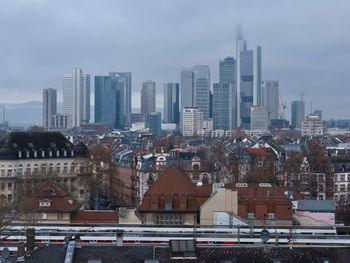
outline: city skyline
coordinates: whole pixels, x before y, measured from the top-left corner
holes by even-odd
[[[338,109],[337,105],[346,105],[345,98],[342,94],[346,92],[349,81],[346,71],[349,59],[349,37],[345,30],[350,24],[347,13],[350,3],[343,1],[325,1],[316,6],[300,0],[292,3],[272,1],[267,3],[262,1],[249,8],[242,1],[214,3],[202,1],[198,13],[183,12],[186,2],[176,1],[170,8],[163,4],[148,6],[140,2],[137,9],[135,3],[122,3],[107,5],[104,1],[97,3],[90,2],[82,9],[75,3],[69,3],[68,7],[57,3],[49,3],[45,1],[23,1],[17,4],[9,2],[1,3],[1,18],[6,27],[1,27],[0,32],[7,37],[0,45],[2,52],[2,74],[0,80],[0,85],[3,95],[0,102],[11,103],[35,100],[40,100],[42,89],[50,87],[58,90],[58,98],[62,97],[61,84],[61,75],[75,65],[94,75],[100,75],[110,71],[128,71],[133,73],[133,108],[139,108],[139,93],[142,81],[146,79],[153,79],[160,86],[167,82],[179,82],[179,71],[188,65],[207,64],[212,69],[216,69],[219,61],[230,55],[230,50],[234,50],[234,44],[237,22],[242,24],[245,39],[253,46],[260,45],[263,49],[263,80],[274,79],[279,80],[281,94],[289,106],[286,115],[290,116],[290,102],[299,98],[299,93],[306,92],[305,101],[314,101],[313,107],[323,109],[325,119],[334,118],[349,118],[346,109]],[[92,25],[88,18],[97,10],[105,14],[103,18],[97,17]],[[116,37],[108,36],[104,41],[101,36],[115,28],[119,29]],[[211,83],[218,82],[219,74],[218,70],[211,70]],[[195,22],[208,15],[209,9],[211,19],[203,26]],[[63,18],[59,12],[66,8],[70,8],[72,15]],[[167,41],[154,41],[145,37],[151,33],[156,39],[163,35]],[[157,101],[157,108],[163,104],[161,89]],[[328,100],[328,89],[335,91],[332,100]],[[18,23],[23,15],[29,23]],[[306,23],[311,19],[320,23]],[[162,23],[164,17],[169,18],[166,23]],[[328,63],[320,63],[321,59],[326,59]],[[44,33],[48,36],[43,39],[40,35]],[[31,35],[31,41],[25,40]],[[151,59],[153,66],[148,66]],[[150,18],[149,13],[156,14]],[[274,24],[277,19],[280,25]],[[195,4],[191,3],[188,10]],[[94,39],[100,39],[97,44]]]

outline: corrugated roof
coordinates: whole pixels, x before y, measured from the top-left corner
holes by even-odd
[[[304,211],[323,212],[335,212],[336,210],[336,205],[335,200],[299,200],[298,202],[298,206],[297,210]]]

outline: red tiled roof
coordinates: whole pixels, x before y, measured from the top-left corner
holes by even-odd
[[[140,211],[159,210],[165,210],[165,203],[172,203],[172,211],[176,210],[180,211],[199,210],[200,206],[208,199],[212,191],[212,185],[206,185],[198,186],[191,181],[187,176],[178,170],[175,166],[171,164],[167,168],[152,185],[145,194],[141,205],[139,208]]]
[[[106,210],[98,211],[90,210],[92,211],[77,211],[73,214],[71,219],[71,223],[94,224],[118,224],[118,215],[117,211],[110,210]]]
[[[264,150],[260,148],[246,148],[247,151],[256,155],[260,155],[261,156],[266,157],[270,154]]]
[[[48,181],[43,185],[33,194],[29,205],[29,209],[36,211],[45,211],[49,212],[60,211],[75,211],[82,205],[73,200],[69,194],[62,189],[56,184],[50,181]],[[50,206],[40,206],[40,200],[50,200]]]

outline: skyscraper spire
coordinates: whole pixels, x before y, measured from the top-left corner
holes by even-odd
[[[242,26],[239,22],[236,27],[236,40],[243,40],[243,37]]]

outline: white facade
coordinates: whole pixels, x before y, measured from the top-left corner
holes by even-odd
[[[317,136],[321,136],[324,134],[325,130],[325,126],[324,121],[321,120],[318,115],[314,114],[310,114],[307,118],[306,120],[302,121],[302,136],[307,136],[312,137]]]
[[[265,107],[251,107],[251,122],[250,127],[251,125],[251,130],[256,130],[267,131],[268,129],[268,113]]]
[[[72,123],[73,127],[79,127],[83,123],[89,123],[90,117],[90,74],[84,74],[80,68],[74,68],[72,73],[64,74],[63,83],[63,110],[65,114],[70,114],[72,117]]]
[[[200,110],[196,108],[192,108],[188,107],[189,108],[184,108],[182,112],[182,123],[181,128],[182,126],[182,132],[183,136],[195,136],[202,130],[203,126],[203,114]]]

